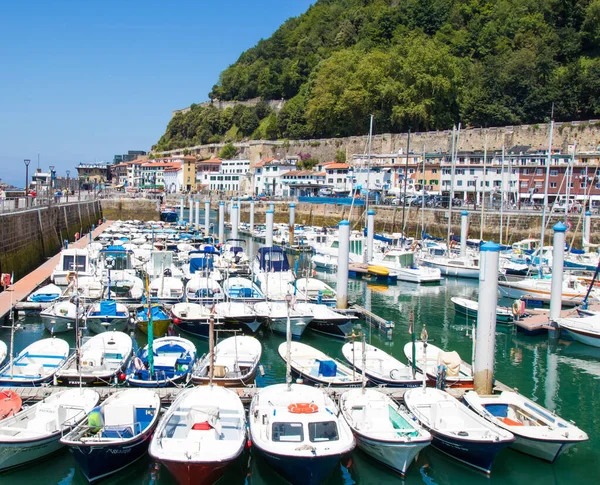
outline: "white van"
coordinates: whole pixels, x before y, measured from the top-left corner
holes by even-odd
[[[579,201],[577,201],[575,195],[568,195],[568,199],[566,195],[559,195],[555,201],[552,208],[553,212],[577,212],[575,213],[581,212],[582,206]]]

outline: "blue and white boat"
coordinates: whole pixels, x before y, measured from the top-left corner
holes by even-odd
[[[229,301],[236,302],[255,303],[265,301],[265,296],[258,286],[249,279],[240,277],[232,277],[226,279],[223,283],[223,289],[226,296]]]
[[[56,301],[62,296],[62,291],[59,287],[54,284],[49,284],[42,287],[30,294],[27,298],[27,302],[44,303],[51,303]]]
[[[287,292],[288,284],[294,281],[295,277],[290,267],[287,256],[281,246],[259,247],[256,257],[253,262],[252,272],[262,291],[268,294],[269,299],[282,299]]]
[[[69,345],[65,340],[53,338],[49,338],[39,340],[31,344],[24,349],[13,359],[0,370],[0,385],[11,386],[37,386],[51,381],[53,377],[58,370],[66,361],[69,355]]]
[[[408,409],[416,418],[433,436],[432,444],[435,448],[457,460],[488,474],[498,453],[515,441],[514,435],[483,418],[462,404],[448,393],[434,388],[414,388],[408,390],[404,395],[404,400]]]
[[[87,328],[92,332],[98,334],[109,331],[117,331],[121,332],[126,330],[129,322],[129,313],[126,306],[113,300],[103,300],[91,305],[86,316],[86,320]]]
[[[139,387],[163,387],[173,385],[185,381],[191,377],[192,369],[195,363],[197,354],[195,345],[188,340],[178,337],[165,337],[154,340],[152,344],[152,359],[149,358],[148,345],[139,350],[127,368],[127,381],[129,385]]]
[[[67,447],[77,462],[83,474],[90,483],[120,471],[144,456],[147,452],[152,435],[158,423],[161,406],[159,394],[150,390],[142,389],[130,389],[115,393],[89,413],[87,421],[80,424],[61,439],[61,443]]]

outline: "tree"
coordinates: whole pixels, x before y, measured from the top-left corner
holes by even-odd
[[[298,161],[297,168],[301,170],[311,170],[317,165],[318,165],[319,161],[318,159],[310,158],[306,159],[303,159]]]
[[[336,153],[335,157],[335,161],[341,163],[345,163],[346,161],[346,152],[343,150],[337,150]]]
[[[231,142],[226,144],[225,144],[219,153],[219,158],[227,160],[228,159],[233,159],[238,153],[238,149]]]

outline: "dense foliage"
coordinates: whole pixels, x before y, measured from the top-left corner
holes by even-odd
[[[216,108],[195,106],[187,113],[173,118],[159,144],[160,149],[249,137],[268,139],[341,136],[363,134],[368,130],[368,115],[374,112],[377,132],[448,128],[459,121],[472,126],[486,126],[540,122],[548,119],[554,102],[556,120],[590,119],[600,115],[600,0],[318,0],[305,14],[287,21],[270,37],[243,53],[237,61],[222,73],[209,96],[223,100],[244,100],[256,97],[288,100],[283,109],[275,115],[264,102],[254,108],[239,106],[219,112]]]

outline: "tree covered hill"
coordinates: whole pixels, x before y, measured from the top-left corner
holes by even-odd
[[[255,107],[238,106],[220,111],[214,107],[194,105],[188,113],[175,115],[157,146],[158,150],[252,137],[265,139],[327,137],[358,135],[368,132],[368,115],[374,112],[376,132],[445,129],[459,121],[471,126],[494,126],[539,122],[548,119],[553,102],[555,120],[589,119],[600,116],[600,0],[318,0],[303,15],[286,21],[272,36],[243,53],[238,61],[222,72],[209,97],[222,100],[273,99],[284,98],[288,101],[279,113],[274,113],[264,102]]]

